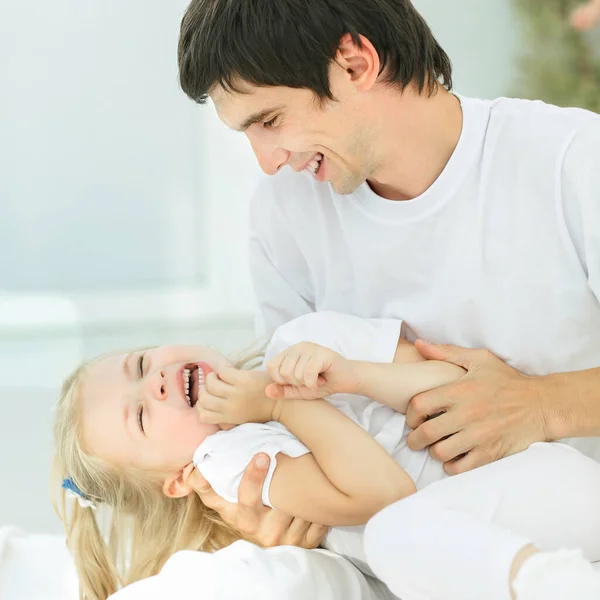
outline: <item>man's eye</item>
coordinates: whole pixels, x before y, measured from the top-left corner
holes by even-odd
[[[263,125],[266,128],[270,128],[274,126],[277,120],[277,117],[274,117],[268,121],[264,122]]]
[[[144,434],[143,415],[143,406],[140,406],[138,410],[138,423],[141,430]]]
[[[140,376],[140,378],[143,378],[144,375],[143,368],[144,354],[141,354],[138,360],[138,372]]]

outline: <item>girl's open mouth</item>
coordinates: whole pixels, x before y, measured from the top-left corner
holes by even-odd
[[[183,387],[186,400],[191,407],[195,406],[198,400],[199,389],[200,385],[204,385],[207,374],[212,371],[209,366],[202,363],[190,363],[185,365],[182,371]]]

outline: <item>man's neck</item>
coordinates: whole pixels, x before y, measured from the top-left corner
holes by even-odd
[[[428,98],[426,94],[419,95],[412,88],[408,88],[401,96],[395,94],[387,96],[382,114],[387,115],[380,123],[380,134],[378,138],[378,154],[381,158],[372,176],[367,181],[375,193],[384,198],[391,200],[410,200],[424,193],[442,173],[457,145],[461,135],[463,118],[460,102],[455,96],[440,86],[436,94]]]

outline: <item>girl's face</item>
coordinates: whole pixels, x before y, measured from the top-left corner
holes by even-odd
[[[131,467],[144,471],[166,473],[179,472],[191,462],[194,451],[205,438],[219,430],[220,426],[203,423],[194,407],[199,389],[208,373],[230,365],[225,357],[213,349],[199,346],[162,346],[153,349],[105,357],[90,365],[82,381],[82,395],[83,445],[87,452],[116,466]]]

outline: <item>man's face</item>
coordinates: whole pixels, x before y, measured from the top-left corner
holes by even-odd
[[[288,165],[298,172],[307,171],[318,181],[328,181],[337,194],[350,194],[369,178],[377,166],[371,141],[375,137],[368,121],[364,95],[357,92],[343,75],[343,71],[334,63],[330,71],[330,82],[335,101],[325,101],[321,103],[311,90],[282,87],[260,87],[244,85],[244,93],[227,92],[221,87],[214,88],[211,93],[219,117],[228,127],[246,133],[263,172],[273,176],[283,166]]]

